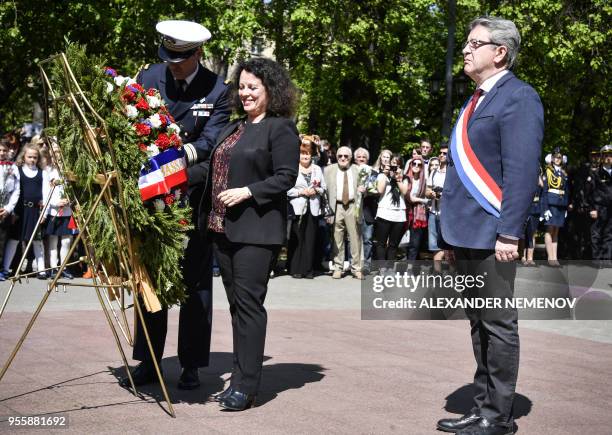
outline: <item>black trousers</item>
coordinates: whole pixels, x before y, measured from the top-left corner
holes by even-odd
[[[428,234],[428,228],[411,228],[410,236],[410,240],[408,245],[406,249],[406,256],[408,260],[417,260],[422,245],[427,238]]]
[[[498,424],[510,427],[513,423],[512,409],[518,372],[520,348],[518,330],[518,314],[516,309],[501,308],[490,310],[465,309],[467,316],[470,321],[473,350],[476,363],[476,371],[474,377],[474,384],[476,391],[472,411],[488,418]],[[497,262],[493,251],[462,248],[455,248],[458,274],[484,277],[485,285],[481,288],[475,287],[465,290],[464,296],[470,298],[512,298],[514,293],[514,282],[516,274],[516,262],[505,263]]]
[[[185,303],[181,304],[179,318],[178,345],[178,355],[181,366],[189,368],[206,367],[209,363],[212,320],[212,245],[206,241],[194,230],[190,235],[182,265],[185,285],[188,296]],[[168,310],[164,309],[155,313],[144,312],[144,306],[141,301],[144,317],[156,358],[160,362],[163,356],[167,331]],[[136,334],[133,352],[133,359],[151,363],[151,358],[142,326],[137,316],[136,327]]]
[[[298,216],[292,221],[289,241],[288,244],[288,270],[290,275],[297,274],[305,275],[313,272],[315,248],[316,234],[318,227],[317,217],[313,216],[308,209],[304,215]]]
[[[374,224],[373,244],[374,248],[374,260],[380,261],[389,260],[390,264],[387,264],[387,267],[391,267],[396,258],[398,247],[404,232],[405,222],[393,222],[380,218],[376,218]]]
[[[257,394],[261,378],[267,323],[267,314],[264,305],[271,267],[280,249],[279,245],[256,245],[232,243],[222,234],[214,234],[213,245],[220,268],[222,280],[227,294],[232,322],[233,340],[233,364],[231,384],[234,389],[247,394]]]
[[[602,207],[597,209],[598,213],[598,217],[591,225],[591,237],[593,256],[593,260],[612,260],[612,208],[607,209]]]

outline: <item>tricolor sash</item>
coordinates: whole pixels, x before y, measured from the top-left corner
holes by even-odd
[[[500,216],[502,197],[502,193],[501,189],[486,170],[474,152],[470,143],[468,135],[468,119],[466,112],[466,104],[461,112],[452,134],[450,147],[453,160],[459,178],[464,186],[484,210],[496,217]]]
[[[149,159],[149,163],[148,168],[142,168],[138,183],[142,201],[144,201],[159,195],[167,194],[174,187],[187,182],[187,173],[185,159],[185,153],[183,149],[170,148]]]

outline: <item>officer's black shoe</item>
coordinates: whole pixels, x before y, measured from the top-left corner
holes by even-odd
[[[156,383],[159,382],[155,369],[154,364],[146,362],[141,362],[131,373],[135,386],[140,386],[152,383]],[[120,385],[126,388],[130,388],[131,384],[128,375],[120,380]],[[162,374],[163,377],[163,371]]]
[[[243,393],[236,390],[232,390],[232,392],[225,398],[219,402],[220,406],[225,409],[231,411],[242,411],[250,408],[255,405],[256,395],[252,394]]]
[[[442,431],[449,432],[456,432],[467,427],[476,422],[480,419],[480,416],[474,413],[470,412],[459,418],[451,418],[443,419],[439,420],[437,424],[437,428]]]
[[[182,372],[177,385],[179,389],[186,390],[191,390],[199,387],[200,385],[199,377],[198,368],[183,368]]]
[[[490,420],[485,417],[481,417],[480,419],[471,425],[455,433],[459,435],[513,435],[514,433],[513,427],[507,427],[495,424],[494,422]]]
[[[214,397],[215,401],[219,402],[226,399],[226,398],[230,396],[233,390],[231,384],[229,387],[222,392],[218,394]]]

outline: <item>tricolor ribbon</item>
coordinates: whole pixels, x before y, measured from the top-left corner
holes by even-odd
[[[183,149],[170,148],[149,159],[148,168],[142,168],[138,183],[142,201],[144,201],[152,198],[156,196],[166,194],[170,192],[172,188],[187,182],[187,172],[185,160],[185,154]]]
[[[464,105],[452,134],[450,147],[454,165],[455,165],[459,178],[464,186],[484,210],[496,217],[500,216],[502,197],[502,193],[501,189],[486,170],[474,152],[470,143],[468,133],[468,119],[466,112],[466,108]]]

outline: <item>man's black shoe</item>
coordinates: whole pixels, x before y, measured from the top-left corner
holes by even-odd
[[[147,363],[141,362],[131,373],[135,386],[140,386],[152,383],[156,383],[159,382],[155,369],[154,365],[151,363]],[[130,388],[131,384],[128,375],[120,380],[120,385],[126,388]],[[162,374],[163,377],[163,371]]]
[[[456,432],[469,426],[476,422],[480,419],[480,416],[471,412],[466,414],[460,418],[451,418],[443,419],[439,420],[437,424],[437,428],[442,431],[449,432]]]
[[[179,389],[186,390],[191,390],[199,387],[200,385],[199,377],[198,368],[183,368],[182,372],[177,385]]]
[[[219,402],[226,399],[228,397],[232,394],[233,390],[231,384],[229,387],[222,392],[218,394],[214,397],[215,401]]]
[[[467,427],[455,433],[459,435],[513,435],[514,431],[512,427],[507,427],[496,424],[485,417],[481,417],[478,421]]]
[[[250,408],[255,405],[256,395],[252,394],[243,393],[239,391],[232,389],[231,393],[225,398],[219,401],[219,405],[223,408],[230,411],[242,411]]]

